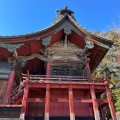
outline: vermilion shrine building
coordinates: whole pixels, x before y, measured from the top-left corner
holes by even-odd
[[[87,31],[79,25],[73,15],[74,11],[69,10],[66,5],[65,9],[57,10],[58,14],[51,26],[40,31],[33,33],[24,35],[16,36],[0,36],[0,105],[0,119],[7,118],[33,120],[44,120],[97,120],[105,120],[105,115],[103,111],[104,107],[109,106],[110,111],[112,120],[116,120],[115,112],[111,97],[109,86],[110,85],[106,77],[102,79],[97,79],[93,81],[91,75],[113,43],[112,41],[99,37]],[[106,99],[102,99],[100,95],[104,93],[106,94]]]

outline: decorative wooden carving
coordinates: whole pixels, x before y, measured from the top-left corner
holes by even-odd
[[[44,46],[48,46],[50,43],[51,37],[53,36],[48,36],[42,39],[42,43]]]
[[[93,43],[95,42],[90,41],[88,37],[85,37],[84,39],[86,43],[86,47],[90,49],[91,49],[95,46],[93,45],[96,44],[103,47],[107,49],[111,49],[110,48],[109,46],[104,44],[100,42]]]
[[[65,61],[81,61],[81,62],[85,61],[86,55],[83,49],[78,48],[76,45],[69,40],[68,41],[66,36],[65,40],[60,40],[51,46],[46,49],[46,54],[49,60],[52,61],[62,61],[60,60]]]
[[[64,28],[64,33],[68,35],[71,34],[71,28],[70,27],[66,25]]]
[[[87,48],[92,49],[94,47],[94,43],[88,39],[88,37],[83,38],[85,39],[86,45]]]
[[[82,65],[55,65],[57,66],[52,66],[51,69],[51,75],[55,75],[68,76],[83,76],[84,74],[82,69]]]
[[[56,31],[56,33],[61,30],[64,29],[64,33],[67,34],[71,34],[71,30],[72,30],[81,36],[82,36],[79,30],[74,26],[67,20],[59,26],[55,31]],[[68,31],[69,31],[69,32],[68,33]]]
[[[7,49],[9,52],[13,52],[17,49],[24,45],[23,43],[19,44],[8,44],[2,43],[1,45],[0,43],[0,47]]]

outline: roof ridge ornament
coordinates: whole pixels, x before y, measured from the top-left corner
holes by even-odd
[[[60,14],[64,15],[65,14],[69,14],[70,15],[75,13],[73,11],[68,9],[68,5],[66,4],[64,9],[56,10],[56,12],[58,12]]]

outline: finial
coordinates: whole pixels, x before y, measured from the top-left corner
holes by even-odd
[[[74,12],[68,9],[68,4],[66,4],[64,9],[56,10],[56,12],[58,12],[60,14],[65,14],[66,13],[70,15],[75,13]]]
[[[68,4],[66,4],[65,7],[65,9],[68,9]]]

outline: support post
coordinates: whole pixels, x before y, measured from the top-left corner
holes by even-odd
[[[9,79],[7,86],[7,87],[4,99],[3,104],[3,105],[7,104],[7,102],[9,98],[12,87],[12,86],[14,79],[15,75],[15,71],[11,71]]]
[[[46,75],[50,75],[51,71],[50,70],[50,62],[47,62],[46,65]]]
[[[69,85],[69,103],[70,115],[70,120],[75,120],[74,105],[73,100],[73,90],[71,85]]]
[[[47,84],[46,87],[46,92],[45,105],[45,115],[44,120],[49,120],[49,110],[50,98],[50,84]]]
[[[98,104],[96,100],[96,95],[95,94],[94,87],[93,85],[90,89],[91,96],[93,105],[93,109],[94,115],[95,120],[100,120],[100,117],[98,108]]]
[[[116,116],[114,106],[112,100],[111,94],[109,90],[108,86],[105,86],[106,94],[108,102],[111,115],[112,119],[112,120],[116,120]]]
[[[103,110],[105,108],[101,106],[101,103],[99,103],[99,107],[100,115],[102,120],[105,120],[105,114]],[[103,100],[101,98],[101,94],[100,96],[99,94],[98,99]]]
[[[99,110],[101,115],[101,119],[104,120],[105,120],[105,115],[103,110],[103,106],[102,108],[100,104],[99,106]]]
[[[88,81],[92,81],[92,78],[90,68],[89,64],[90,60],[91,59],[87,58],[86,63],[86,69]]]
[[[27,109],[27,103],[26,99],[28,98],[29,93],[29,89],[28,84],[26,84],[24,90],[23,98],[22,102],[22,106],[20,115],[20,119],[25,120]]]

